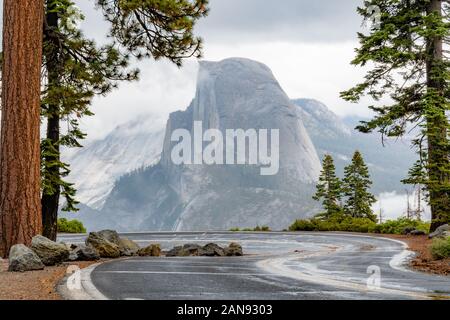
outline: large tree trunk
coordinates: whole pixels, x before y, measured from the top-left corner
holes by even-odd
[[[436,76],[434,70],[442,68],[443,54],[443,39],[435,36],[427,39],[427,53],[428,57],[427,66],[427,86],[430,94],[437,94],[438,98],[434,110],[426,115],[427,125],[428,157],[428,172],[430,182],[428,186],[432,216],[431,232],[439,226],[450,222],[449,174],[446,170],[450,167],[449,156],[447,148],[448,144],[448,120],[445,113],[445,104],[447,103],[445,97],[443,80]],[[428,14],[436,13],[442,17],[442,0],[431,0],[428,7]]]
[[[4,256],[8,255],[10,247],[15,244],[21,243],[29,245],[32,237],[42,232],[40,197],[41,182],[40,175],[40,86],[42,58],[43,20],[43,0],[4,0],[3,16],[3,55],[2,78],[2,108],[1,131],[0,172],[0,254]]]
[[[59,184],[54,181],[60,178],[60,168],[51,164],[60,163],[60,149],[59,145],[60,135],[60,124],[59,107],[57,103],[53,101],[53,104],[47,106],[47,134],[46,138],[48,143],[51,144],[54,154],[47,156],[44,160],[44,165],[49,175],[55,178],[46,182],[52,184],[51,189],[54,191],[50,194],[43,194],[41,201],[42,209],[43,235],[52,240],[56,240],[57,234],[57,225],[59,201],[61,190]],[[52,0],[47,0],[47,5],[48,9],[45,18],[45,39],[52,49],[47,51],[45,57],[48,76],[48,82],[49,86],[58,86],[60,78],[60,61],[61,57],[59,40],[53,31],[58,28],[59,18],[57,13],[53,10]]]

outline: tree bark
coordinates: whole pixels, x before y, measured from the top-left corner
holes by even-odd
[[[428,159],[428,173],[430,182],[429,186],[430,202],[432,217],[431,231],[435,231],[440,226],[449,222],[450,212],[450,197],[448,189],[449,181],[449,175],[446,171],[450,166],[449,151],[445,149],[448,144],[448,120],[445,113],[445,96],[443,79],[436,77],[435,69],[442,68],[443,56],[443,39],[439,37],[435,36],[427,39],[427,54],[428,58],[427,65],[427,87],[430,93],[436,93],[441,98],[436,103],[435,110],[426,115],[427,125]],[[437,14],[442,17],[442,0],[431,0],[428,6],[428,14]]]
[[[30,244],[32,237],[42,232],[40,197],[41,184],[40,173],[40,97],[41,89],[40,85],[42,60],[43,22],[43,15],[44,9],[43,0],[4,0],[3,15],[3,55],[2,78],[2,104],[0,166],[0,255],[7,256],[12,245],[22,243],[26,245]]]
[[[48,11],[45,16],[45,39],[50,45],[52,49],[45,55],[48,78],[48,82],[49,86],[58,86],[60,78],[60,62],[61,57],[59,39],[54,36],[54,30],[58,28],[59,18],[57,13],[52,10],[52,1],[47,0]],[[50,175],[55,178],[60,178],[60,171],[59,166],[52,166],[48,164],[60,162],[60,149],[59,145],[60,135],[60,123],[59,106],[55,103],[48,106],[47,131],[47,141],[51,144],[54,151],[56,151],[55,155],[48,156],[44,159],[44,163]],[[53,184],[51,188],[55,191],[51,194],[43,194],[41,198],[43,230],[43,235],[51,240],[55,241],[57,236],[57,225],[59,201],[61,190],[59,184],[49,181],[47,182]]]

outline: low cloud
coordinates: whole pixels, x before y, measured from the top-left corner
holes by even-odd
[[[363,0],[341,0],[337,1],[323,0],[294,0],[272,1],[250,0],[210,0],[210,16],[198,23],[197,32],[210,42],[230,43],[234,44],[244,42],[281,41],[319,43],[339,42],[353,39],[356,31],[361,27],[361,20],[355,9],[362,4]]]

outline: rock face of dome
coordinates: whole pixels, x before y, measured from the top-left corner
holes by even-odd
[[[297,110],[284,92],[268,67],[260,63],[246,59],[234,58],[218,62],[202,62],[200,66],[196,95],[188,109],[171,114],[167,124],[160,162],[156,165],[124,176],[117,182],[100,213],[95,215],[95,219],[88,218],[84,219],[91,228],[98,226],[115,228],[122,231],[165,230],[190,231],[195,230],[226,230],[233,227],[254,227],[258,225],[267,225],[274,229],[285,229],[297,218],[311,216],[317,208],[311,197],[321,168],[320,161]],[[261,164],[249,165],[239,165],[175,164],[171,156],[174,147],[178,142],[172,141],[172,134],[179,128],[194,135],[194,124],[200,123],[203,132],[209,129],[217,129],[225,135],[226,130],[279,130],[279,169],[275,175],[261,175]],[[269,138],[268,152],[277,151],[271,147]]]

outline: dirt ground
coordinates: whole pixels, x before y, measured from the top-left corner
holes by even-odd
[[[384,235],[382,236],[403,241],[407,243],[411,251],[416,252],[416,257],[411,261],[410,266],[414,269],[419,271],[432,273],[436,274],[450,276],[450,258],[442,260],[435,261],[432,257],[430,251],[430,247],[432,243],[432,239],[428,239],[428,236],[411,236],[389,235]]]
[[[0,260],[0,300],[62,300],[56,290],[56,284],[65,276],[68,265],[76,265],[82,268],[88,267],[90,265],[94,262],[73,262],[54,267],[46,267],[45,270],[20,273],[7,272],[8,266],[7,260]]]

